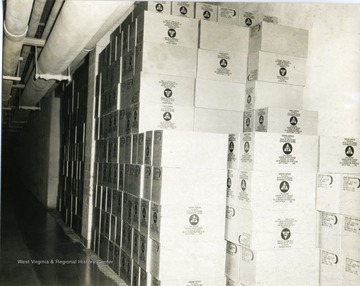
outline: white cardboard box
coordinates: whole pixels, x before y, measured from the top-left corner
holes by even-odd
[[[132,150],[132,158],[131,162],[134,164],[136,164],[137,160],[138,148],[137,150],[138,146],[138,134],[132,134],[132,145],[133,143]]]
[[[360,260],[360,218],[332,213],[322,212],[318,212],[319,236],[319,247],[327,250],[340,253],[345,255],[349,255]]]
[[[278,83],[297,85],[301,86],[305,86],[306,80],[306,58],[297,57],[279,54],[264,52],[260,51],[260,52],[253,53],[248,56],[247,78],[249,82],[250,81],[257,80]]]
[[[145,11],[142,15],[137,18],[137,36],[136,45],[145,42],[150,42],[160,44],[164,44],[194,48],[198,48],[198,20],[170,15],[160,15],[156,13]]]
[[[256,285],[277,286],[281,285],[312,286],[318,285],[319,281],[319,249],[314,248],[302,249],[286,249],[276,250],[256,251],[243,247],[241,249],[242,254],[240,264],[240,271],[239,276],[241,285]]]
[[[150,270],[151,258],[151,251],[152,247],[151,242],[152,240],[146,235],[140,234],[139,239],[139,266],[147,272],[151,271]]]
[[[153,137],[153,131],[149,130],[151,131],[146,131],[145,136],[145,147],[144,164],[147,165],[152,165],[153,163],[153,146],[154,142]]]
[[[144,183],[143,190],[141,196],[141,197],[147,200],[151,200],[152,194],[152,182],[153,174],[152,176],[153,171],[153,167],[149,166],[145,166],[144,171]]]
[[[227,150],[227,141],[229,136],[222,134],[191,132],[163,130],[155,130],[154,135],[153,166],[162,167],[192,167],[202,169],[227,169],[227,164],[226,158]]]
[[[148,236],[149,232],[149,228],[150,210],[150,201],[146,199],[142,198],[141,197],[140,204],[140,214],[139,229],[141,234],[145,236]]]
[[[228,148],[227,167],[229,169],[239,169],[240,163],[240,146],[241,134],[237,133],[238,134],[229,134],[228,141]]]
[[[229,169],[227,170],[226,191],[226,204],[227,206],[236,208],[238,205],[237,196],[240,191],[239,170],[235,169]]]
[[[343,259],[343,285],[350,286],[354,286],[359,285],[360,277],[360,257],[354,258],[350,256],[344,254]]]
[[[218,22],[221,23],[225,23],[234,25],[238,25],[239,21],[239,13],[238,9],[230,8],[222,6],[219,6],[218,9]]]
[[[224,51],[239,52],[247,54],[248,52],[249,29],[235,25],[231,25],[227,24],[208,21],[200,21],[200,32],[199,49]]]
[[[195,14],[195,3],[193,2],[172,2],[172,7],[171,14],[175,16],[177,16],[189,18],[194,18]]]
[[[349,138],[324,136],[320,136],[319,146],[320,150],[319,157],[319,171],[322,172],[345,173],[352,174],[360,174],[360,147],[359,149],[360,139],[358,138]]]
[[[196,204],[199,203],[213,205],[225,205],[226,201],[225,189],[224,184],[226,180],[226,170],[197,169],[189,168],[169,168],[153,167],[153,173],[152,196],[152,201],[160,205],[176,205],[192,203]]]
[[[151,130],[155,130],[159,129],[166,130],[179,130],[192,131],[194,124],[194,108],[191,106],[169,105],[136,103],[132,105],[132,116],[131,123],[132,121],[131,133],[142,133]]]
[[[230,81],[242,83],[246,83],[247,53],[224,51],[198,49],[197,74],[197,78]]]
[[[146,42],[136,46],[135,61],[135,74],[136,74],[142,71],[144,72],[160,74],[165,74],[178,76],[191,77],[195,78],[196,74],[197,60],[197,48],[191,48],[179,46],[174,46],[166,44],[158,44]]]
[[[202,108],[195,108],[194,123],[194,132],[201,132],[220,133],[224,134],[237,133],[241,132],[243,119],[243,112],[239,111],[233,111],[216,109]]]
[[[223,81],[202,79],[198,78],[195,83],[195,107],[214,109],[226,110],[233,111],[244,111],[245,91],[245,85],[240,83]]]
[[[164,104],[171,105],[194,106],[194,84],[195,86],[194,78],[186,77],[148,73],[141,72],[134,77],[134,82],[132,100],[132,104],[140,102],[142,104]]]
[[[262,81],[254,80],[256,81],[249,81],[246,83],[245,96],[245,110],[250,110],[268,107],[282,108],[293,109],[303,109],[303,87],[294,85],[287,85]]]
[[[318,111],[298,110],[292,110],[280,108],[264,108],[262,109],[257,109],[252,112],[254,113],[253,118],[254,118],[252,126],[244,126],[244,132],[250,132],[254,131],[258,132],[285,133],[296,134],[313,135],[317,135],[318,131]],[[246,120],[244,122],[246,125]]]
[[[168,205],[158,205],[151,201],[150,231],[149,229],[150,237],[165,246],[173,245],[175,236],[178,245],[186,244],[191,242],[195,244],[200,244],[209,242],[214,243],[216,242],[221,244],[223,242],[225,230],[225,202],[217,205],[198,204]]]
[[[227,207],[227,213],[226,240],[256,250],[310,248],[315,248],[316,244],[316,210],[308,210],[305,212],[302,210],[293,210],[271,211],[259,209],[253,210],[249,210],[238,208]]]
[[[341,254],[330,251],[325,250],[320,248],[320,281],[319,286],[335,286],[342,285],[343,276],[342,272],[343,268],[343,258]]]
[[[295,172],[253,171],[243,171],[239,170],[237,179],[238,187],[234,196],[236,201],[235,206],[245,209],[253,210],[257,210],[261,209],[266,210],[296,210],[311,211],[315,210],[316,176],[316,172]]]
[[[145,150],[145,133],[139,133],[138,136],[137,156],[137,160],[136,163],[142,165],[144,164]]]
[[[245,27],[250,27],[257,24],[258,22],[258,15],[254,13],[253,12],[240,10],[239,13],[239,25]]]
[[[303,29],[265,22],[261,22],[261,23],[257,25],[250,28],[249,50],[249,54],[260,51],[269,52],[273,53],[306,58],[308,54],[308,30]]]
[[[250,133],[243,133],[240,142],[240,169],[247,170],[256,170],[271,171],[275,170],[283,172],[284,171],[317,171],[318,161],[318,137],[313,135],[281,134],[275,133],[254,132]]]
[[[221,243],[199,243],[195,244],[191,243],[174,248],[173,245],[163,245],[153,240],[152,245],[152,251],[151,274],[159,280],[173,280],[181,278],[181,279],[194,281],[201,280],[202,276],[210,280],[224,276],[225,258],[225,242]]]
[[[191,285],[214,286],[225,285],[225,276],[224,278],[223,275],[219,277],[214,277],[210,278],[206,277],[202,278],[198,277],[194,277],[190,279],[179,279],[179,277],[178,276],[175,281],[174,279],[168,280],[159,280],[152,276],[152,282],[151,286],[186,286]]]
[[[316,206],[317,210],[328,212],[336,213],[358,217],[360,217],[360,174],[344,174],[322,173],[318,173],[317,178],[317,191]]]
[[[133,15],[134,19],[144,12],[145,11],[149,11],[162,14],[166,14],[170,15],[171,13],[171,2],[165,1],[140,1],[138,5],[136,5],[133,12],[134,16]]]
[[[140,282],[139,286],[151,286],[151,274],[145,270],[141,268],[140,269]]]
[[[211,21],[217,22],[217,12],[218,8],[216,5],[212,5],[207,3],[196,2],[195,5],[195,18],[197,19]]]

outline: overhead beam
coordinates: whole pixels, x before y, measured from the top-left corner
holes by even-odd
[[[42,39],[27,37],[26,37],[23,44],[29,46],[31,46],[44,47],[44,46],[46,42],[46,40]]]

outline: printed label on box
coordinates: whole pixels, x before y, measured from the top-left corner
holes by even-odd
[[[255,99],[254,96],[254,91],[255,91],[254,87],[248,87],[250,88],[246,88],[245,92],[246,96],[245,108],[246,110],[250,110],[253,109]]]
[[[360,192],[360,178],[356,177],[344,176],[343,179],[343,189],[344,191],[353,192]]]
[[[294,144],[296,144],[296,140],[293,135],[282,135],[282,137],[280,140],[281,143],[284,143],[282,147],[283,155],[279,156],[279,160],[275,161],[278,162],[280,164],[290,164],[295,165],[299,162],[295,159],[298,157],[292,155],[293,149]]]
[[[250,247],[251,237],[252,236],[248,233],[244,233],[244,231],[238,238],[238,242],[242,245],[248,247]]]
[[[345,272],[347,272],[355,275],[360,277],[360,261],[356,260],[346,257],[345,262]]]
[[[158,236],[160,233],[160,218],[161,214],[160,211],[160,206],[153,204],[152,207],[151,223],[150,226],[151,231],[157,234]]]
[[[234,134],[229,134],[228,145],[228,162],[233,162],[237,160],[235,146],[234,142],[236,142],[236,135]]]
[[[244,152],[243,153],[241,158],[241,162],[246,163],[251,163],[253,161],[252,158],[250,151],[250,145],[252,138],[251,139],[251,134],[244,134],[243,137],[243,142],[244,142],[242,147]]]
[[[286,218],[284,219],[279,219],[275,221],[279,227],[283,228],[282,229],[280,233],[281,241],[279,238],[278,243],[279,248],[289,248],[293,245],[294,241],[290,239],[291,237],[291,227],[293,227],[297,221],[293,218]]]
[[[215,71],[216,74],[221,75],[225,75],[230,76],[232,73],[228,67],[228,65],[230,61],[230,56],[228,53],[222,52],[220,53],[219,53],[217,57],[219,61],[219,66]]]
[[[189,224],[188,225],[183,232],[184,235],[200,235],[204,233],[205,233],[202,226],[200,225],[199,224],[201,215],[203,214],[201,207],[189,207],[186,213],[188,216],[188,220]]]
[[[297,126],[300,115],[299,111],[297,110],[290,110],[287,115],[289,116],[289,121],[290,125],[284,130],[286,133],[295,133],[299,134],[303,132],[302,131],[301,128]]]
[[[246,26],[250,27],[253,23],[255,19],[255,17],[254,13],[248,12],[244,12],[243,16],[245,25]]]
[[[345,221],[344,230],[348,232],[350,232],[356,234],[360,234],[360,219],[358,218],[351,217],[345,216]]]
[[[332,266],[336,264],[338,264],[339,260],[339,256],[334,253],[329,252],[324,250],[322,250],[321,253],[322,253],[321,258],[321,263],[325,265]]]
[[[357,141],[354,139],[350,138],[346,138],[345,141],[343,141],[342,145],[345,146],[344,151],[344,152],[346,156],[341,160],[340,165],[344,166],[355,167],[359,165],[358,159],[357,159],[353,157],[354,153],[354,147],[358,146],[357,145]]]
[[[277,76],[278,82],[283,83],[287,83],[289,79],[290,78],[286,76],[288,72],[286,68],[288,68],[290,66],[291,62],[287,60],[284,60],[278,59],[274,62],[276,62],[276,66],[277,64],[280,68],[279,69],[279,75]]]
[[[294,197],[293,195],[289,193],[290,187],[290,182],[293,180],[291,174],[289,173],[279,173],[279,176],[277,177],[277,181],[281,183],[279,183],[279,188],[280,192],[276,194],[274,199],[273,200],[278,203],[283,203],[287,202],[291,203],[295,201]]]
[[[321,212],[321,226],[324,226],[330,228],[335,228],[337,224],[339,219],[338,219],[337,215],[330,213]]]
[[[255,256],[252,250],[244,247],[242,247],[242,253],[241,258],[242,256],[242,261],[249,263],[255,259]]]
[[[318,174],[317,181],[317,187],[320,188],[332,188],[333,181],[333,177],[330,175],[328,175]]]
[[[240,184],[240,191],[238,197],[239,200],[245,202],[249,202],[250,200],[250,195],[248,190],[247,189],[247,183],[249,179],[248,173],[246,172],[241,172],[239,176]]]

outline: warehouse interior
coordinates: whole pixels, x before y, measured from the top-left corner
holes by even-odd
[[[360,4],[330,3],[167,2],[40,0],[7,0],[3,2],[2,86],[0,272],[1,285],[55,285],[213,286],[254,285],[360,285],[360,194],[358,184],[360,180],[359,156],[360,148]],[[249,72],[249,39],[257,27],[265,32],[266,25],[290,27],[289,39],[296,39],[296,33],[307,34],[301,42],[272,48],[289,47],[292,64],[300,58],[301,74],[306,80],[300,83],[277,82],[272,85],[301,86],[301,100],[281,97],[274,91],[266,91],[277,100],[256,101],[256,108],[245,107],[246,85],[264,81],[257,69],[253,81]],[[292,144],[305,152],[294,157],[294,166],[304,158],[304,167],[276,168],[267,163],[275,143],[265,136],[279,131],[268,131],[247,129],[246,119],[262,108],[274,108],[274,119],[286,105],[306,118],[304,111],[311,111],[314,116],[302,129],[288,128],[282,140],[291,135]],[[229,196],[231,183],[242,182],[243,171],[252,175],[251,186],[267,189],[265,173],[277,171],[291,184],[302,178],[299,189],[308,191],[301,198],[282,195],[270,200],[286,201],[287,208],[256,208],[255,203],[264,204],[264,200],[251,193],[251,203],[241,204]],[[226,80],[210,75],[211,57],[200,68],[200,51],[220,47],[228,62],[240,52],[245,55],[245,63],[240,64],[246,73],[241,80],[234,79],[235,68]],[[165,110],[163,122],[159,124],[150,118],[159,111],[148,98],[154,88],[149,81],[151,73],[169,76],[173,85],[159,76],[154,79],[168,89],[182,88],[193,92],[191,106],[185,106],[185,98],[172,102],[161,94],[161,115]],[[262,150],[251,166],[237,162],[237,167],[230,162],[228,141],[238,146],[253,139],[250,149]],[[280,211],[294,214],[295,219],[275,220],[282,228],[282,244],[271,245],[272,237],[266,235],[265,223]],[[203,82],[217,88],[223,96],[213,101],[205,95],[215,93],[205,89],[204,102],[197,101],[197,83]],[[229,218],[245,208],[241,215],[253,223],[245,241],[240,238],[238,227],[241,223]],[[212,113],[196,126],[196,108],[219,110],[226,105],[224,116]],[[322,237],[320,224],[335,220],[344,225],[341,234],[325,230]],[[161,204],[161,232],[154,216],[146,218],[154,222],[143,230],[142,220],[143,210],[160,215]],[[241,105],[225,99],[230,88],[242,88]],[[168,72],[162,70],[173,47],[180,49]],[[345,144],[353,152],[334,164],[339,149],[342,157]],[[178,33],[160,38],[161,24]],[[186,200],[187,227],[182,230],[181,212]],[[138,82],[138,94],[126,92],[130,81]],[[195,66],[188,72],[183,62],[189,60],[194,51]],[[148,166],[151,181],[152,199],[146,192]],[[187,8],[193,15],[176,14],[175,7]],[[140,181],[126,179],[139,168]],[[277,43],[285,36],[274,33],[268,39]],[[145,54],[146,44],[151,48],[159,43],[156,53]],[[294,264],[280,275],[270,271]],[[264,43],[256,52],[271,53]],[[202,38],[201,32],[211,23],[208,36]],[[155,184],[156,169],[162,176],[162,182]],[[162,138],[162,146],[155,148],[155,138]],[[129,131],[127,109],[133,118]],[[198,228],[199,216],[202,224],[202,214],[207,224]],[[240,39],[239,47],[231,38],[235,35]],[[294,54],[304,44],[303,55]],[[193,78],[186,82],[176,78]],[[270,241],[261,243],[263,235]],[[224,10],[237,12],[230,16]],[[344,192],[345,184],[352,190]],[[239,32],[248,35],[241,39]],[[204,17],[210,10],[211,18]]]

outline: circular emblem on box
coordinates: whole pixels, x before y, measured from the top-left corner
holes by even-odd
[[[167,88],[164,90],[164,95],[166,98],[170,98],[172,95],[173,94],[171,89]]]
[[[154,177],[153,175],[154,179],[159,179],[161,176],[161,169],[159,168],[154,168]]]
[[[166,121],[170,121],[172,117],[171,113],[169,112],[165,112],[163,115],[164,120]]]
[[[298,121],[297,117],[293,116],[290,118],[290,124],[294,126],[297,125]]]
[[[232,185],[232,181],[231,178],[227,178],[227,186],[229,189]]]
[[[259,118],[259,123],[261,126],[264,122],[264,118],[263,115],[260,115]]]
[[[221,59],[220,62],[220,66],[223,68],[227,67],[228,63],[226,59]]]
[[[281,232],[281,237],[283,240],[287,240],[289,239],[291,235],[291,231],[287,228],[284,228]]]
[[[247,97],[247,103],[250,104],[252,99],[251,100],[251,96],[249,94]]]
[[[279,74],[282,76],[286,76],[287,72],[286,68],[282,67],[279,69]]]
[[[246,26],[251,26],[252,24],[252,20],[250,18],[246,18],[245,21]]]
[[[246,126],[249,127],[250,125],[250,118],[246,118]]]
[[[193,225],[197,225],[199,222],[199,216],[195,214],[192,214],[189,219],[190,224]]]
[[[145,253],[145,246],[144,242],[141,242],[141,252],[144,253]]]
[[[145,150],[146,155],[145,153],[146,157],[149,157],[150,153],[150,149],[149,146],[146,146],[146,152]]]
[[[162,12],[163,10],[164,9],[162,4],[158,3],[158,5],[157,3],[155,8],[158,12]]]
[[[146,208],[142,208],[142,215],[143,219],[147,219],[146,218],[147,211]]]
[[[289,188],[289,183],[287,181],[283,181],[281,182],[279,187],[281,192],[285,193],[288,192]]]
[[[249,142],[247,140],[244,144],[244,149],[245,153],[248,153],[250,148]]]
[[[243,179],[242,178],[241,184],[241,188],[244,192],[246,190],[247,184],[245,180]]]
[[[291,144],[289,143],[285,143],[283,146],[283,152],[287,155],[291,154],[293,149]]]
[[[153,214],[153,221],[156,225],[158,219],[157,214],[155,211]]]
[[[206,19],[209,19],[211,17],[211,13],[207,10],[206,9],[203,13],[203,17]]]
[[[137,112],[135,109],[133,116],[134,121],[138,120],[137,119]]]
[[[232,243],[228,243],[227,249],[228,247],[228,253],[232,254],[236,254],[238,250],[236,245]]]
[[[232,152],[234,151],[234,143],[231,141],[229,144],[229,151]]]
[[[188,12],[186,7],[185,6],[181,6],[179,10],[182,15],[186,15],[187,13]]]
[[[168,30],[168,35],[170,38],[174,38],[176,35],[176,30],[172,28]]]
[[[345,148],[345,152],[346,156],[351,157],[352,157],[354,153],[354,148],[352,146],[348,146]]]

